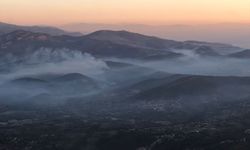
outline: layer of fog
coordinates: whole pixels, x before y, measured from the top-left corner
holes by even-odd
[[[6,70],[0,73],[0,100],[8,103],[28,101],[28,102],[37,103],[48,106],[60,104],[72,97],[79,97],[86,96],[100,92],[102,87],[98,84],[103,82],[102,74],[110,69],[105,62],[92,56],[92,55],[75,50],[63,49],[52,49],[42,48],[33,53],[21,56],[14,56],[9,54],[2,58],[1,65],[1,70]],[[59,78],[65,75],[70,75],[65,78]]]
[[[0,85],[0,100],[4,100],[9,102],[9,99],[16,101],[26,100],[38,103],[46,106],[59,104],[72,98],[80,98],[80,100],[87,100],[90,93],[94,91],[94,96],[99,96],[104,99],[111,99],[113,94],[115,95],[112,90],[123,86],[132,85],[148,79],[156,72],[161,71],[166,73],[177,74],[202,75],[237,76],[250,76],[250,71],[248,67],[250,64],[250,60],[244,59],[238,59],[226,57],[203,57],[189,50],[176,50],[174,51],[186,55],[177,59],[169,59],[154,61],[114,58],[96,58],[89,54],[83,53],[77,50],[61,49],[52,50],[52,49],[43,48],[38,50],[31,54],[25,55],[22,57],[17,57],[9,55],[4,58],[5,62],[1,61],[2,67],[5,66],[9,69],[8,72],[0,73],[0,80],[3,84],[8,81],[24,77],[29,77],[47,74],[58,74],[63,75],[73,73],[79,73],[88,77],[101,84],[107,82],[111,84],[100,88],[93,88],[89,90],[85,90],[84,83],[78,87],[78,81],[69,84],[62,81],[54,87],[43,86],[43,83],[35,82],[34,87],[26,84],[15,85],[8,87]],[[133,65],[128,65],[124,67],[113,69],[107,65],[107,60],[115,62],[120,62]],[[114,87],[112,82],[116,82]],[[161,76],[160,74],[156,74],[156,76]]]
[[[194,52],[189,50],[176,50],[175,52],[181,53],[185,55],[186,56],[176,59],[169,59],[163,60],[149,61],[129,59],[105,58],[108,60],[132,64],[138,66],[150,68],[159,71],[175,74],[201,75],[222,76],[250,76],[250,70],[248,67],[250,64],[250,60],[248,59],[244,59],[225,57],[204,57],[200,56]]]
[[[0,79],[4,80],[8,80],[22,77],[39,75],[42,74],[61,74],[76,73],[80,73],[88,76],[95,77],[104,72],[108,67],[105,62],[92,56],[92,55],[85,53],[84,54],[76,50],[62,49],[55,50],[44,48],[38,50],[31,54],[29,54],[21,58],[16,57],[9,55],[5,58],[4,62],[12,63],[12,65],[6,65],[9,72],[0,74]],[[1,67],[5,67],[3,62]]]
[[[53,50],[51,49],[43,48],[38,50],[31,54],[26,55],[21,58],[16,57],[8,55],[1,63],[1,69],[5,66],[4,63],[6,64],[13,63],[13,65],[6,65],[8,72],[2,73],[0,75],[0,81],[4,81],[23,77],[39,75],[44,74],[58,74],[79,73],[90,77],[94,79],[99,80],[105,81],[107,74],[111,71],[105,61],[110,60],[112,61],[125,63],[148,68],[157,71],[161,71],[174,74],[208,75],[229,76],[250,76],[250,70],[246,67],[250,65],[250,60],[246,59],[240,59],[225,57],[202,57],[197,54],[193,51],[187,50],[175,50],[175,52],[181,53],[186,56],[176,59],[169,59],[154,61],[137,60],[133,59],[109,58],[98,59],[91,55],[76,50],[62,49]],[[128,76],[130,70],[123,70],[123,72],[127,71]],[[129,78],[127,75],[122,78]]]

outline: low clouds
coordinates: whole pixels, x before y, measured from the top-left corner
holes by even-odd
[[[10,62],[17,62],[12,67],[8,68],[9,72],[1,75],[1,79],[12,79],[20,77],[36,75],[43,74],[60,74],[75,73],[79,73],[91,76],[99,75],[104,71],[108,69],[108,67],[104,61],[97,59],[89,54],[85,53],[84,54],[80,52],[75,50],[63,49],[51,50],[53,49],[42,48],[29,55],[24,57],[19,60],[17,58],[8,56]]]

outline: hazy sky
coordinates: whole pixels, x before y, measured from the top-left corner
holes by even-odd
[[[55,25],[71,23],[84,22],[107,23],[130,23],[153,24],[161,24],[172,23],[176,24],[183,23],[210,23],[233,22],[243,23],[250,22],[250,0],[0,0],[0,21],[19,24],[46,24]]]

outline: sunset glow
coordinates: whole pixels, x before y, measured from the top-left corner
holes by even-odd
[[[160,24],[173,23],[177,24],[182,23],[187,23],[191,24],[200,23],[218,23],[225,22],[250,23],[250,0],[44,0],[40,1],[36,0],[0,0],[0,21],[19,24],[46,24],[57,25],[70,23],[83,22],[112,23],[130,23],[153,24]]]

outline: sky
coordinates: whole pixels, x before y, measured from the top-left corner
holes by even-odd
[[[229,22],[246,23],[250,23],[250,0],[0,0],[0,21],[3,22],[27,25],[32,25],[36,24],[45,25],[58,25],[82,22],[101,23],[125,23],[148,24],[152,25],[173,24],[196,24],[219,23]]]

